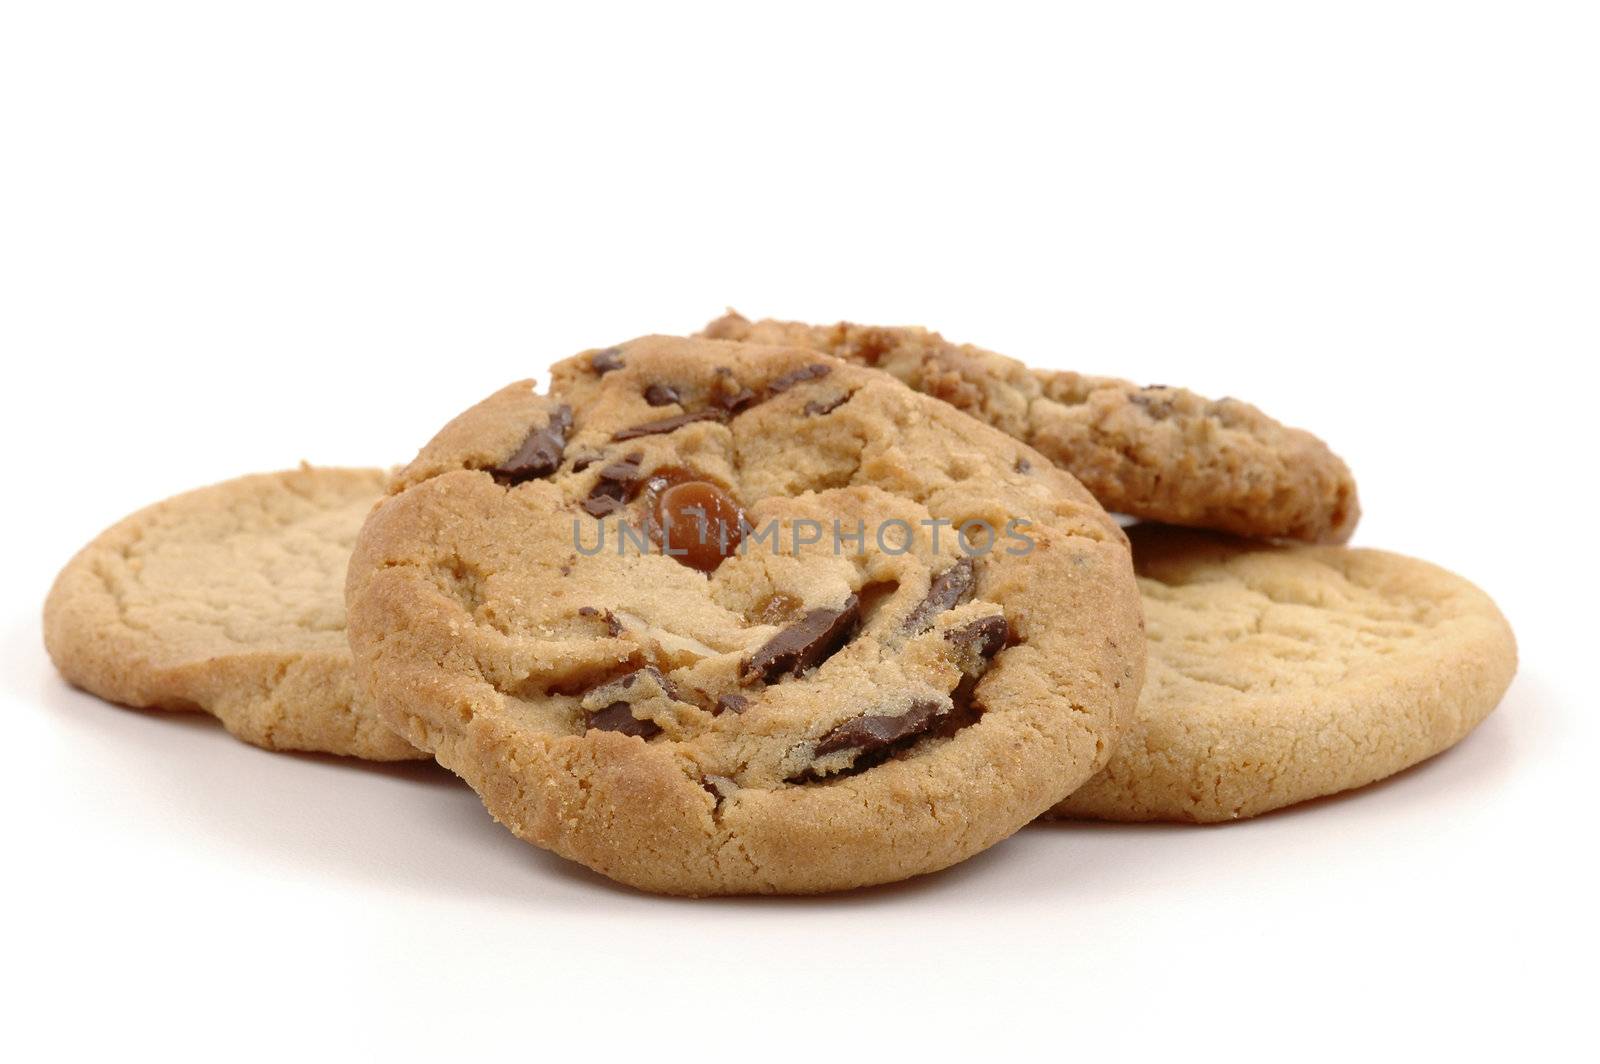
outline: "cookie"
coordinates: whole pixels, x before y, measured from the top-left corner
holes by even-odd
[[[361,531],[350,565],[347,602],[359,688],[396,729],[465,779],[516,835],[637,888],[683,895],[816,892],[901,879],[953,864],[1008,836],[1098,772],[1138,693],[1144,652],[1138,598],[1124,534],[1079,484],[1020,443],[881,374],[804,350],[653,336],[557,364],[548,397],[525,382],[508,387],[448,424],[407,469]]]
[[[381,761],[425,757],[356,703],[344,626],[343,587],[346,562],[358,528],[383,491],[385,474],[382,470],[309,468],[245,477],[180,495],[133,514],[105,531],[75,556],[57,577],[44,609],[44,637],[49,654],[66,680],[107,700],[136,707],[209,711],[239,738],[267,749],[330,752]]]
[[[1119,820],[1221,821],[1244,817],[1371,783],[1431,757],[1461,740],[1498,704],[1516,669],[1516,645],[1510,628],[1489,597],[1465,580],[1431,564],[1383,551],[1334,547],[1274,546],[1173,528],[1135,526],[1130,531],[1145,609],[1149,644],[1148,674],[1133,723],[1104,772],[1053,810],[1054,815]]]
[[[945,401],[1028,444],[1076,476],[1107,509],[1153,521],[1227,531],[1243,535],[1332,543],[1346,542],[1360,517],[1355,485],[1347,466],[1321,441],[1303,430],[1285,427],[1256,408],[1233,398],[1209,400],[1182,389],[1065,372],[1032,370],[1019,361],[969,345],[956,345],[925,329],[842,324],[822,326],[768,320],[753,322],[731,312],[707,326],[702,335],[732,340],[802,345],[891,373],[912,388]]]

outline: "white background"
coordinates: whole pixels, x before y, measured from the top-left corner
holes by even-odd
[[[1495,1055],[1592,1047],[1595,941],[1593,503],[1600,302],[1600,22],[1584,3],[772,6],[322,3],[6,4],[0,17],[0,360],[4,366],[4,811],[2,1031],[14,1060],[86,1050],[164,1058],[610,1059],[964,1058],[1383,1058],[1409,1050]],[[110,708],[61,684],[41,652],[37,614],[52,575],[82,542],[133,508],[200,483],[295,463],[385,464],[403,460],[458,408],[577,349],[701,324],[729,303],[752,315],[917,323],[1033,361],[1236,395],[1325,436],[1357,472],[1366,513],[1355,542],[1424,556],[1470,576],[1499,600],[1519,633],[1522,669],[1502,709],[1453,753],[1356,795],[1226,827],[1039,826],[954,870],[907,884],[823,899],[665,900],[634,894],[513,840],[443,771],[267,754],[234,742],[213,722]]]

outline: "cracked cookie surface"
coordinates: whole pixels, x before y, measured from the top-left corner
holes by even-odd
[[[948,866],[1008,836],[1098,771],[1139,689],[1144,642],[1126,537],[1080,485],[1019,443],[882,375],[806,350],[651,336],[557,364],[548,397],[526,382],[508,387],[448,424],[404,471],[361,532],[349,569],[350,632],[359,686],[395,728],[470,783],[495,817],[523,838],[642,889],[681,894],[826,891],[904,878]]]
[[[1025,442],[1076,476],[1107,509],[1150,520],[1261,537],[1340,543],[1348,539],[1360,517],[1355,485],[1347,466],[1320,440],[1303,430],[1286,427],[1250,405],[1230,397],[1212,401],[1182,389],[1058,371],[1032,370],[1017,360],[969,345],[956,345],[922,328],[865,326],[846,323],[823,326],[768,320],[753,322],[731,312],[708,325],[701,335],[732,340],[805,346],[890,373],[918,391],[939,398]]]
[[[135,513],[105,531],[75,556],[58,576],[44,608],[44,635],[49,654],[66,680],[107,700],[135,707],[209,711],[239,738],[267,749],[327,752],[383,761],[426,757],[356,703],[344,625],[343,584],[350,548],[367,513],[382,494],[386,475],[381,469],[309,468],[245,477],[182,494]]]
[[[1516,670],[1516,645],[1508,624],[1488,596],[1459,576],[1422,561],[1370,549],[1269,545],[1167,527],[1143,525],[1129,528],[1148,627],[1148,673],[1136,712],[1106,770],[1053,810],[1055,816],[1127,820],[1221,821],[1245,817],[1374,782],[1437,754],[1458,742],[1496,707]]]

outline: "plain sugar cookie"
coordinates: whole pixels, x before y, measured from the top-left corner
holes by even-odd
[[[1129,528],[1146,616],[1149,649],[1147,677],[1133,723],[1104,771],[1052,811],[1055,816],[1126,820],[1222,821],[1245,817],[1374,782],[1433,756],[1460,741],[1496,707],[1515,673],[1517,657],[1513,632],[1490,598],[1466,580],[1429,563],[1372,549],[1270,545],[1160,526]]]
[[[102,533],[72,559],[59,575],[44,607],[44,636],[49,654],[66,680],[107,700],[136,707],[209,711],[239,738],[267,749],[327,752],[381,761],[425,757],[356,703],[344,623],[343,585],[346,565],[357,530],[384,488],[386,473],[378,469],[304,468],[286,472],[249,476],[185,493],[140,511]]]

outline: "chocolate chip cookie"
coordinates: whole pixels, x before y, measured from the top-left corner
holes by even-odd
[[[1360,517],[1355,485],[1348,468],[1321,440],[1302,430],[1285,427],[1254,407],[1233,398],[1210,401],[1183,389],[1063,372],[1032,370],[1017,360],[968,345],[953,344],[927,329],[840,324],[825,326],[767,320],[752,322],[732,312],[706,326],[704,336],[733,340],[802,345],[890,373],[918,391],[943,400],[1025,442],[1076,476],[1108,509],[1146,519],[1254,536],[1334,543],[1347,541]]]
[[[805,350],[653,336],[558,363],[548,396],[524,382],[506,388],[448,424],[404,471],[361,532],[350,564],[347,605],[359,688],[393,727],[473,785],[493,815],[521,837],[638,888],[677,894],[815,892],[895,880],[943,868],[998,842],[1062,799],[1101,768],[1141,685],[1143,644],[1137,593],[1124,534],[1079,484],[1024,445],[880,374]]]
[[[1376,550],[1300,546],[1280,547],[1160,526],[1130,528],[1148,628],[1148,676],[1132,724],[1105,770],[1054,810],[1054,815],[1120,820],[1221,821],[1248,816],[1373,782],[1433,756],[1461,740],[1498,704],[1516,670],[1516,645],[1509,625],[1487,596],[1464,579],[1428,563]]]
[[[343,584],[347,559],[360,524],[384,490],[383,470],[311,468],[246,477],[176,496],[124,519],[90,542],[60,573],[44,607],[44,635],[49,654],[66,680],[107,700],[136,707],[209,711],[240,739],[269,749],[328,752],[381,761],[425,757],[356,703],[344,626]]]

